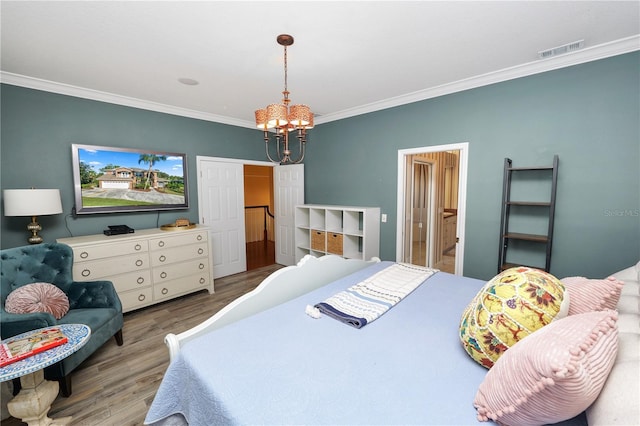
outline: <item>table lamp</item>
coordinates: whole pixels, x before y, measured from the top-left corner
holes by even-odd
[[[63,213],[59,189],[31,189],[6,189],[3,191],[4,195],[4,216],[31,216],[32,222],[26,227],[32,234],[27,241],[31,244],[38,244],[43,242],[43,238],[37,234],[42,230],[41,225],[37,223],[36,218],[37,216],[58,214]]]

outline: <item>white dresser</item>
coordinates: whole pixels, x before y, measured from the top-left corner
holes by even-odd
[[[100,234],[58,239],[57,242],[69,245],[74,252],[73,278],[77,281],[112,280],[123,306],[123,312],[127,312],[196,291],[205,290],[214,293],[214,283],[212,271],[212,261],[207,227],[198,225],[196,228],[178,231],[165,231],[157,228],[153,229],[137,230],[131,234],[108,236]]]

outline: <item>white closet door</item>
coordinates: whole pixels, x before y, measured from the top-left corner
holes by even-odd
[[[245,221],[244,214],[244,183],[243,164],[239,163],[210,161],[202,161],[199,185],[201,219],[202,223],[211,227],[211,246],[213,261],[213,269],[214,279],[246,271]]]
[[[304,165],[301,164],[283,166],[279,165],[274,167],[274,195],[275,209],[276,249],[275,258],[276,263],[288,266],[295,264],[295,242],[294,238],[295,226],[295,206],[304,204]]]

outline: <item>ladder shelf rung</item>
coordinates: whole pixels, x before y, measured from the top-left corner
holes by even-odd
[[[547,207],[551,205],[551,203],[549,202],[538,202],[518,201],[508,201],[505,203],[510,205],[529,206],[538,206]]]
[[[545,243],[549,241],[549,238],[545,235],[530,234],[522,233],[505,233],[504,238],[510,239],[514,239],[532,241],[541,242],[545,242]]]
[[[539,166],[537,167],[511,167],[506,170],[511,171],[527,171],[546,170],[551,170],[555,169],[551,166]]]
[[[544,268],[539,266],[534,266],[522,264],[507,263],[503,263],[501,267],[501,271],[516,267],[526,267],[535,269],[544,270]]]

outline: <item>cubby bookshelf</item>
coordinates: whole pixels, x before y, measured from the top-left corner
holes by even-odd
[[[296,262],[309,254],[318,257],[328,254],[334,254],[347,258],[367,260],[379,256],[380,234],[380,208],[372,207],[337,206],[327,205],[300,205],[295,207],[295,246]]]

